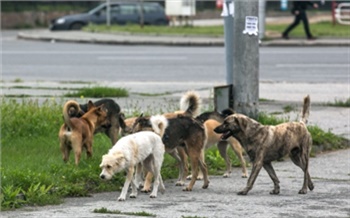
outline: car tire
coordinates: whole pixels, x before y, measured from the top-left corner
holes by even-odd
[[[71,24],[69,29],[72,30],[81,30],[83,26],[83,24],[79,22],[78,22]]]

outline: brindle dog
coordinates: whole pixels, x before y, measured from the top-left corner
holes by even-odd
[[[273,168],[271,162],[279,159],[288,154],[293,162],[303,170],[304,174],[304,182],[299,194],[307,194],[307,188],[313,191],[314,187],[308,171],[309,163],[309,159],[312,143],[311,135],[308,131],[306,125],[309,112],[310,102],[310,97],[306,96],[304,99],[301,122],[291,122],[273,126],[263,125],[252,119],[242,114],[235,114],[227,117],[222,125],[218,126],[214,131],[218,133],[223,133],[222,138],[226,139],[231,136],[235,137],[241,144],[249,156],[253,164],[251,174],[247,182],[247,186],[241,191],[237,193],[240,195],[246,195],[252,188],[262,166],[268,173],[274,184],[274,188],[269,194],[279,194],[280,190],[279,181]]]
[[[165,130],[165,132],[162,139],[165,146],[165,150],[169,153],[173,153],[179,147],[183,147],[187,154],[191,160],[191,168],[193,171],[193,175],[191,180],[188,186],[183,189],[183,191],[191,191],[197,179],[198,173],[198,165],[203,173],[204,183],[202,187],[204,189],[208,188],[209,183],[207,167],[204,160],[204,156],[202,154],[206,140],[206,136],[204,128],[202,124],[189,116],[179,114],[177,117],[169,118],[168,121],[168,126]],[[150,117],[139,117],[135,122],[133,130],[135,132],[148,130],[149,131],[153,131],[151,122],[150,121]],[[186,179],[187,173],[185,169],[180,176],[180,179],[184,181]],[[180,167],[180,174],[182,169]]]

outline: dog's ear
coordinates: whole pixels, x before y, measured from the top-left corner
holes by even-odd
[[[103,104],[99,106],[97,110],[99,113],[104,112],[108,113],[108,109],[106,108],[104,104]]]
[[[88,111],[89,111],[93,108],[95,108],[95,106],[91,100],[89,100],[88,103]]]

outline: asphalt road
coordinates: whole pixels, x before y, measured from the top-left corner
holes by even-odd
[[[153,82],[182,82],[195,81],[195,83],[212,84],[220,84],[225,83],[224,47],[202,47],[148,46],[127,46],[84,44],[39,42],[35,41],[15,40],[16,32],[3,31],[2,50],[2,76],[4,81],[11,81],[18,78],[27,81],[92,81]],[[260,81],[264,82],[321,83],[349,83],[349,49],[344,47],[263,47],[260,50]]]

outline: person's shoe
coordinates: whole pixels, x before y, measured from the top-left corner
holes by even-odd
[[[316,40],[317,38],[313,36],[311,36],[306,39],[308,40]]]
[[[289,36],[285,34],[282,34],[282,38],[288,40],[289,38]]]

